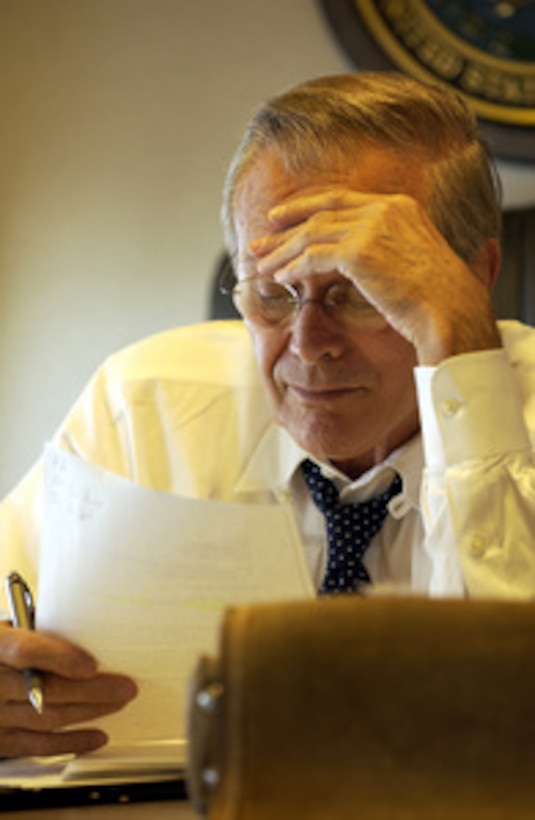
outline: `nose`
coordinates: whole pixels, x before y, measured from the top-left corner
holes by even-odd
[[[326,356],[335,359],[342,355],[346,347],[345,330],[339,321],[325,311],[321,300],[307,299],[301,301],[292,322],[290,333],[289,350],[306,364],[313,364]]]

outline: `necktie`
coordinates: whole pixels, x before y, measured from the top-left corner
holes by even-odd
[[[358,504],[342,504],[339,500],[339,493],[333,482],[323,476],[319,467],[307,458],[301,465],[306,481],[315,503],[325,516],[328,542],[328,554],[326,575],[319,594],[329,594],[355,591],[360,583],[370,583],[371,579],[362,561],[363,556],[373,537],[379,530],[386,516],[388,501],[402,490],[402,480],[397,474],[390,487],[380,495]]]

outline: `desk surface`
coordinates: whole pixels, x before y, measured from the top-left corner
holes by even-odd
[[[188,802],[171,800],[148,803],[122,804],[105,805],[85,807],[41,809],[11,812],[2,812],[2,817],[8,820],[145,820],[156,816],[160,820],[199,820],[199,816],[190,806]]]

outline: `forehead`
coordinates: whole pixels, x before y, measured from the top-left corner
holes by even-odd
[[[428,197],[428,187],[423,160],[409,152],[403,152],[372,146],[365,146],[343,154],[335,153],[322,157],[320,161],[295,169],[289,168],[278,150],[268,149],[260,153],[241,179],[234,196],[234,216],[237,238],[247,241],[255,236],[269,232],[270,226],[268,214],[271,208],[292,196],[312,194],[326,187],[346,187],[365,193],[389,194],[402,193],[407,194],[425,203]]]

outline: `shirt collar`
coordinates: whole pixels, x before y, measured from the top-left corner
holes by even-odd
[[[235,485],[235,492],[241,494],[265,492],[287,492],[294,476],[304,458],[314,458],[297,444],[286,429],[273,422],[267,427]],[[358,496],[362,500],[385,489],[392,479],[392,471],[398,472],[403,481],[403,492],[399,498],[403,508],[411,507],[418,510],[423,466],[422,435],[418,434],[392,453],[380,464],[373,467],[353,482],[331,465],[322,463],[322,468],[327,476],[333,479],[341,490]]]
[[[261,437],[249,460],[237,481],[235,488],[235,493],[256,493],[264,491],[286,491],[293,475],[301,462],[308,454],[295,442],[286,429],[277,424],[272,422]]]
[[[394,505],[401,516],[410,508],[419,509],[419,502],[423,465],[422,434],[418,433],[402,446],[394,451],[382,462],[371,468],[356,479],[352,480],[338,470],[333,465],[321,463],[323,473],[335,483],[340,492],[340,498],[347,501],[356,502],[364,501],[386,490],[393,480],[394,473],[398,473],[401,477],[403,482],[403,488]]]

